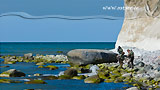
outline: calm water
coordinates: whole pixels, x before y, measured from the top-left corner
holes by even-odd
[[[44,81],[48,83],[46,84],[33,84],[15,83],[6,84],[1,83],[0,86],[0,90],[19,90],[30,89],[34,89],[51,90],[126,90],[122,87],[130,87],[132,86],[122,83],[105,83],[105,82],[98,84],[88,84],[84,83],[84,80],[46,80]],[[7,65],[11,67],[4,68],[0,68],[0,73],[7,70],[15,68],[15,69],[23,71],[26,75],[25,77],[18,77],[6,78],[4,79],[20,80],[30,78],[37,78],[35,77],[28,77],[28,75],[32,75],[36,73],[45,74],[49,74],[56,75],[61,71],[65,71],[67,66],[68,67],[70,66],[67,64],[59,64],[53,63],[50,65],[54,65],[60,68],[56,70],[49,70],[45,68],[36,68],[39,66],[37,66],[33,63],[25,63],[21,62],[11,65]],[[0,65],[3,66],[5,65],[1,63]]]
[[[115,46],[115,42],[33,42],[35,43],[27,42],[22,42],[24,43],[16,42],[17,43],[10,42],[6,42],[4,43],[0,42],[0,54],[3,55],[22,55],[26,53],[41,54],[45,55],[46,54],[56,54],[57,51],[63,51],[65,55],[69,50],[76,49],[113,49]]]

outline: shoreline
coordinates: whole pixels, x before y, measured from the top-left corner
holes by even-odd
[[[154,52],[145,51],[134,48],[132,48],[137,54],[136,53],[134,64],[135,64],[135,68],[133,69],[128,68],[126,63],[125,65],[124,63],[123,69],[118,68],[119,64],[117,63],[111,63],[93,64],[89,64],[85,66],[72,66],[68,68],[71,69],[77,70],[79,76],[85,76],[84,81],[88,78],[95,75],[98,75],[99,79],[102,79],[102,81],[96,82],[93,83],[99,83],[104,81],[109,83],[110,82],[119,83],[117,82],[122,82],[130,84],[140,89],[155,89],[160,87],[160,67],[157,68],[156,65],[159,66],[159,64],[147,62],[146,58],[151,59],[157,59],[154,57],[160,58],[158,55],[160,55],[160,51]],[[36,56],[31,55],[31,52],[30,55],[29,54],[25,54],[29,57],[26,56],[28,59],[32,57],[33,56],[34,58],[34,62],[33,60],[20,60],[20,59],[25,58],[24,54],[24,57],[18,56],[12,57],[12,60],[13,61],[13,59],[18,58],[19,60],[11,62],[9,60],[10,64],[13,64],[17,62],[27,62],[25,63],[33,62],[37,64],[39,63],[40,65],[38,66],[43,66],[43,64],[48,63],[69,63],[66,55],[48,55],[44,56],[42,55]],[[86,70],[86,73],[82,74],[81,75],[82,71],[78,69],[80,69],[80,68]],[[151,57],[149,58],[145,56],[149,55],[153,57]],[[35,61],[37,59],[41,59],[41,61]],[[125,47],[124,50],[128,49],[128,47]],[[53,58],[58,60],[52,61],[50,61],[54,59]],[[9,56],[5,56],[5,58],[11,57]],[[91,70],[90,69],[91,67],[95,69]],[[115,52],[115,48],[114,50],[109,50]],[[153,54],[157,54],[155,56],[151,55]],[[107,73],[110,76],[106,76]],[[76,78],[80,78],[79,79],[81,78],[77,76]],[[46,67],[42,67],[40,68],[44,68]],[[0,58],[4,58],[4,55],[3,57]],[[140,53],[137,53],[138,51]],[[97,66],[98,68],[98,69],[96,68]],[[130,47],[129,49],[131,49]],[[49,61],[46,61],[47,60]],[[42,62],[44,63],[41,63]],[[63,73],[62,74],[63,76]],[[70,78],[71,80],[71,77]]]

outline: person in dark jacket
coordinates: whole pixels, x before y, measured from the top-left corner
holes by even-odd
[[[117,51],[120,55],[121,54],[123,53],[123,50],[119,45]]]
[[[128,49],[127,52],[128,52],[128,56],[127,57],[129,58],[128,65],[130,68],[134,68],[134,63],[133,65],[134,57],[134,52],[133,51]]]

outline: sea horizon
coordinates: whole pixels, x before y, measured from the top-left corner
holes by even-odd
[[[103,49],[107,50],[114,49],[115,47],[115,43],[117,42],[0,42],[0,51],[1,55],[16,55],[21,56],[27,53],[33,53],[34,55],[39,54],[45,55],[50,54],[55,55],[60,53],[56,53],[59,51],[64,52],[61,54],[65,54],[66,55],[70,50],[77,49]]]

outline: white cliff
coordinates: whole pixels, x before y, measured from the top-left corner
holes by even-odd
[[[137,48],[146,50],[151,51],[160,50],[160,0],[125,0],[125,7],[135,7],[138,9],[129,9],[125,10],[125,18],[124,23],[121,30],[116,43],[116,47],[119,46],[137,47]]]

